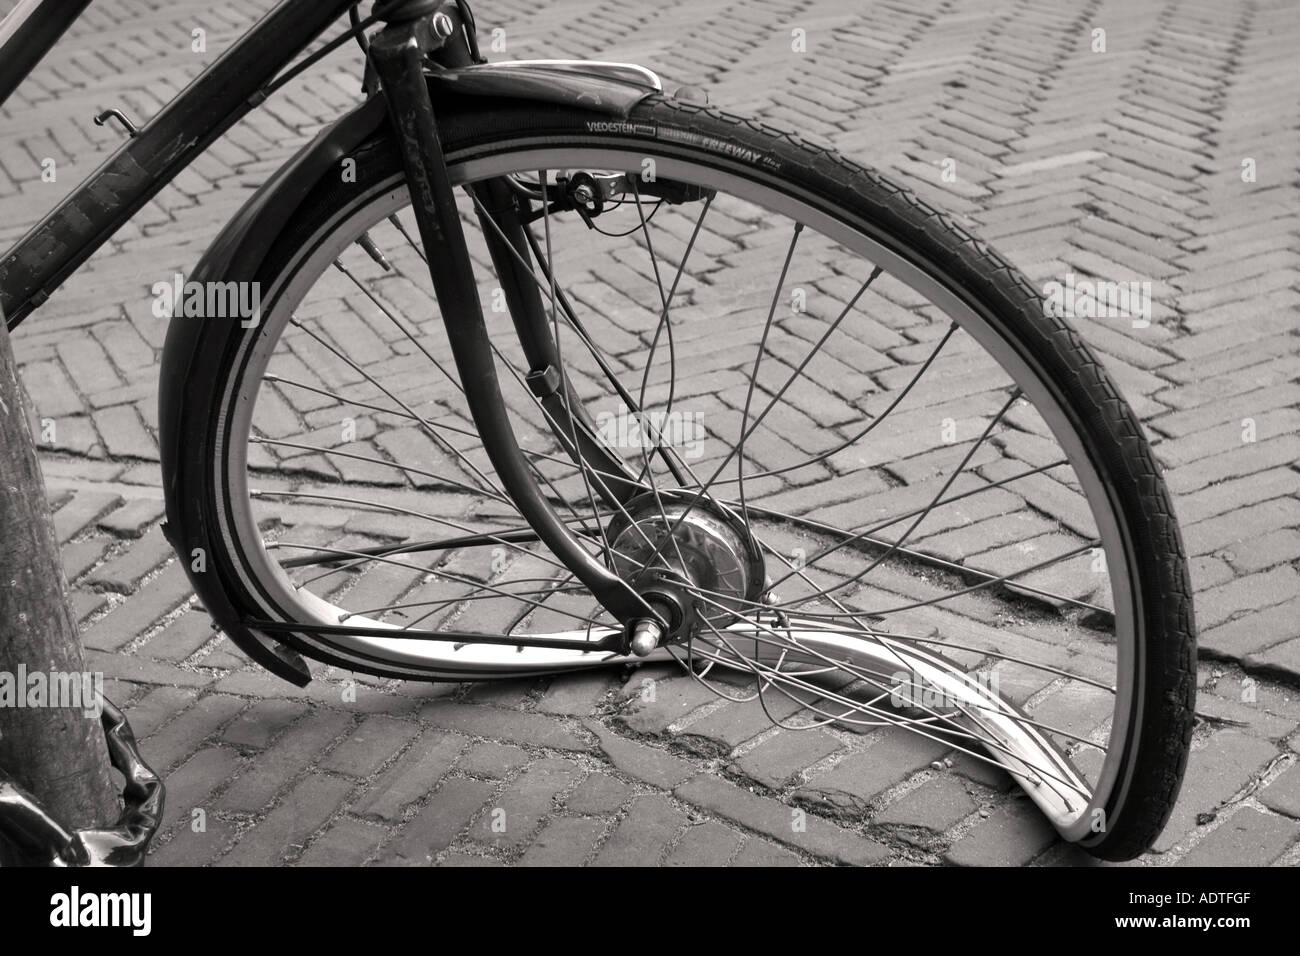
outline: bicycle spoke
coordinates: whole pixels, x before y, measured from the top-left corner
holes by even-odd
[[[489,591],[499,597],[511,599],[538,606],[542,606],[537,602],[487,583],[439,569],[436,573],[451,582],[471,585],[476,588]],[[319,550],[334,551],[342,557],[357,556],[355,552],[345,549],[322,548],[310,545],[297,545],[281,541],[280,547],[311,547]],[[410,570],[410,566],[397,560],[370,556],[365,559]],[[596,623],[596,619],[561,611],[556,611],[585,625]],[[358,612],[344,612],[340,617],[340,624],[352,617],[358,616]],[[408,630],[416,622],[403,626]]]
[[[1003,417],[1019,397],[1020,393],[1018,388],[1012,390],[1011,395],[1006,403],[971,447],[951,476],[946,479],[936,496],[909,527],[889,549],[866,568],[836,588],[840,588],[858,582],[896,552],[939,503],[944,495]],[[824,550],[806,562],[810,565],[840,550],[866,533],[859,533],[846,541]],[[775,589],[789,575],[772,583]],[[881,529],[875,527],[870,534]]]
[[[324,447],[289,441],[272,439],[254,436],[250,439],[250,443],[292,448],[316,452],[325,455],[348,458],[354,460],[386,466],[407,473],[435,479],[457,489],[473,493],[477,493],[482,490],[463,482],[421,469],[389,461],[372,456],[367,456]],[[508,502],[508,498],[503,495],[492,495],[493,500]]]
[[[346,276],[385,316],[400,331],[457,390],[463,392],[463,386],[427,349],[407,327],[375,296],[371,290],[354,275],[338,258],[333,261],[334,268]]]
[[[772,175],[705,169],[698,184],[673,178],[692,164],[665,157],[654,182],[640,180],[631,154],[594,169],[547,148],[501,174],[490,155],[472,160],[488,172],[456,189],[480,296],[506,297],[508,315],[484,315],[507,419],[538,493],[589,556],[615,573],[660,625],[656,647],[640,611],[616,620],[527,524],[485,457],[466,388],[453,372],[427,271],[431,253],[403,220],[401,191],[384,188],[312,262],[323,282],[319,298],[285,307],[257,374],[274,396],[255,408],[244,464],[258,545],[303,611],[343,660],[395,661],[394,671],[473,676],[553,672],[612,661],[633,650],[675,663],[727,708],[747,708],[779,730],[915,734],[950,753],[1007,770],[1062,829],[1102,803],[1131,734],[1131,682],[1124,677],[1136,635],[1132,582],[1106,562],[1131,560],[1122,536],[1126,519],[1103,493],[1073,412],[1020,349],[1013,315],[984,316],[986,290],[953,262],[929,262],[899,236],[859,242],[855,228],[817,203],[763,185]],[[364,438],[336,444],[328,429],[335,411],[363,417]],[[537,350],[558,375],[558,393],[533,388]],[[488,213],[498,193],[511,200],[507,212]],[[715,187],[745,183],[749,196]]]
[[[469,527],[450,519],[394,505],[372,503],[378,510],[425,520],[461,531],[472,531]],[[340,496],[306,492],[258,490],[250,492],[250,496],[256,498],[298,498],[333,502],[341,504],[354,502],[350,499]],[[505,547],[533,554],[516,542],[487,533],[490,540]],[[303,583],[304,585],[348,569],[349,565],[325,572]],[[560,569],[568,570],[560,561],[548,555],[538,557]],[[379,560],[378,556],[360,555],[363,560]]]
[[[484,490],[502,498],[506,497],[504,491],[498,487],[462,453],[443,438],[432,424],[422,417],[416,414],[412,408],[383,386],[376,379],[332,345],[295,318],[290,318],[291,324],[303,331],[356,371],[421,425],[431,438],[460,461],[482,482]]]
[[[870,674],[855,666],[846,664],[780,634],[779,630],[748,620],[745,624],[755,626],[755,632],[744,636],[743,640],[753,640],[773,647],[796,650],[832,665],[839,670],[868,684],[879,687]],[[752,656],[741,654],[730,644],[730,639],[724,639],[724,646],[733,656],[731,660],[719,657],[721,663],[731,663],[746,669],[756,668],[776,679],[782,680],[847,706],[850,712],[856,712],[861,704],[840,694],[827,691],[789,673],[778,673],[768,670]],[[951,741],[928,732],[919,722],[906,720],[878,710],[870,715],[875,719],[867,725],[874,726],[882,721],[939,742],[954,746]],[[1010,755],[1011,751],[995,741],[959,728],[949,728],[945,726],[945,730],[966,738],[986,748]],[[1036,772],[1085,796],[1086,792],[1053,772],[1041,767],[1034,767]],[[955,746],[959,750],[973,757],[1000,765],[986,755]],[[940,718],[944,716],[931,711],[930,716]],[[837,722],[844,722],[844,718],[836,718]],[[824,716],[834,716],[819,711]]]
[[[638,404],[619,378],[576,313],[563,289],[556,283],[555,288],[557,305],[568,323],[597,364],[609,385],[634,415],[640,417],[641,413]],[[553,278],[547,270],[545,259],[540,246],[531,230],[524,229],[524,235],[538,268],[542,271],[545,281],[537,277],[531,264],[509,243],[499,225],[489,214],[477,196],[471,193],[474,204],[487,220],[494,232],[512,256],[527,273],[540,290],[548,294],[552,287]],[[668,457],[672,449],[660,447],[661,456],[679,484],[684,482],[680,472],[680,465],[675,456]]]
[[[941,338],[934,349],[919,367],[917,372],[901,390],[881,415],[872,417],[867,425],[858,433],[829,450],[805,461],[793,465],[767,471],[757,472],[749,477],[754,478],[785,474],[813,464],[819,463],[854,445],[885,421],[926,373],[935,359],[958,327],[954,323]],[[782,388],[781,395],[794,383],[793,376]],[[868,279],[868,284],[877,273],[873,272],[872,277]],[[812,359],[811,353],[805,364]]]

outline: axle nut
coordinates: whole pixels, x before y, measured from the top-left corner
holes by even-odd
[[[635,623],[630,643],[630,649],[635,656],[646,657],[656,649],[662,634],[662,628],[657,621],[648,618],[639,620]]]

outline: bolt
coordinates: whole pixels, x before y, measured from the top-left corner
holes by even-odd
[[[594,195],[590,185],[583,184],[576,187],[574,194],[575,198],[581,203],[585,205],[589,204],[594,200]]]
[[[434,15],[431,22],[432,29],[434,36],[440,39],[445,39],[450,36],[453,31],[453,24],[451,20],[445,13],[439,12]]]
[[[662,628],[658,621],[650,618],[644,618],[635,622],[629,648],[635,656],[644,657],[656,649],[662,634]]]

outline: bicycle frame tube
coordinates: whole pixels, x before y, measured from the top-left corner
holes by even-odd
[[[618,576],[594,558],[556,513],[541,492],[516,441],[496,376],[495,365],[472,267],[421,64],[430,40],[412,21],[392,22],[373,41],[369,51],[382,85],[398,140],[417,226],[428,255],[429,270],[447,329],[452,352],[474,423],[501,482],[519,510],[544,543],[614,616],[627,625],[655,612]]]
[[[518,336],[530,368],[529,384],[550,421],[556,438],[575,462],[587,461],[601,478],[596,482],[595,494],[616,508],[645,490],[625,468],[621,459],[611,453],[596,437],[596,427],[566,375],[556,374],[564,365],[547,316],[546,304],[531,271],[523,266],[532,257],[513,193],[504,180],[495,179],[471,187],[480,204],[476,212]]]
[[[264,87],[352,4],[350,0],[283,0],[106,161],[0,259],[0,305],[10,329],[15,328],[112,235],[196,157],[265,98]],[[13,90],[90,1],[22,0],[5,21],[0,36],[0,100]]]
[[[20,0],[0,24],[0,106],[89,4],[91,0]]]

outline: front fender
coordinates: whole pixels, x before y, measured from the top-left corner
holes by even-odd
[[[262,666],[302,687],[310,681],[311,673],[297,652],[267,636],[248,629],[215,570],[196,570],[191,556],[197,548],[212,554],[212,537],[197,499],[183,492],[204,462],[186,460],[185,449],[196,437],[181,433],[187,398],[217,387],[215,365],[201,354],[204,322],[192,319],[173,319],[169,324],[162,355],[159,392],[159,445],[167,518],[165,529],[208,613],[234,643]],[[324,129],[258,189],[227,224],[200,259],[189,279],[196,281],[253,281],[270,247],[317,183],[326,175],[337,175],[341,161],[377,134],[389,121],[383,97],[376,94]],[[640,101],[661,89],[657,78],[645,69],[621,64],[575,61],[518,61],[429,72],[427,78],[434,109],[491,111],[495,103],[524,100],[578,108],[624,120]]]

